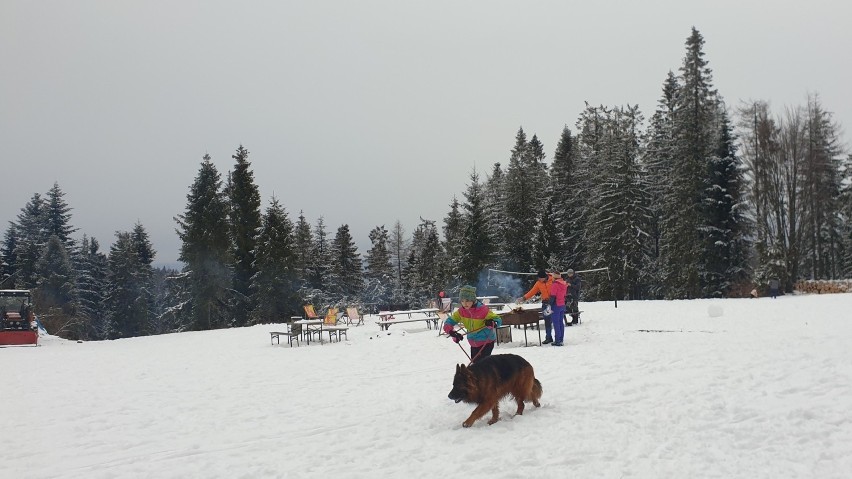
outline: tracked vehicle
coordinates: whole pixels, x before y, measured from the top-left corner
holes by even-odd
[[[38,330],[36,318],[32,310],[31,293],[27,290],[0,290],[0,346],[15,345],[38,345]]]

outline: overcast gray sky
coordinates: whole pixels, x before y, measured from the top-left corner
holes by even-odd
[[[798,1],[437,1],[88,1],[0,0],[0,157],[3,165],[0,210],[1,232],[35,192],[45,193],[57,180],[73,210],[72,224],[108,249],[117,230],[128,231],[139,220],[149,232],[160,263],[176,262],[179,246],[173,217],[184,212],[187,194],[206,152],[224,175],[233,166],[232,154],[241,143],[247,147],[264,204],[275,194],[294,220],[301,209],[312,224],[323,215],[331,235],[346,222],[361,252],[369,245],[368,232],[377,225],[392,226],[398,218],[410,233],[421,217],[441,222],[454,195],[461,196],[473,168],[487,174],[495,162],[506,164],[518,128],[539,136],[550,161],[563,125],[573,126],[586,101],[595,105],[638,104],[647,119],[653,113],[667,72],[680,67],[692,25],[702,33],[715,85],[730,107],[749,99],[769,99],[775,111],[805,103],[808,92],[816,92],[847,132],[852,124],[851,2],[814,0]]]

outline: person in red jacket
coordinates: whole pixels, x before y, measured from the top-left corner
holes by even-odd
[[[563,322],[566,306],[566,297],[568,286],[566,282],[562,278],[560,272],[553,272],[554,279],[550,287],[550,293],[552,309],[552,323],[555,335],[555,340],[551,346],[563,346],[564,332],[565,326]]]
[[[554,279],[544,270],[540,270],[537,275],[537,280],[526,294],[516,300],[519,303],[528,300],[537,294],[540,295],[542,306],[542,314],[545,320],[546,338],[542,343],[547,344],[553,342],[552,333],[552,314],[544,314],[549,307],[550,299],[550,286]]]

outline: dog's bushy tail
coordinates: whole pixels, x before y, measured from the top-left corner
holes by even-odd
[[[534,379],[534,382],[532,390],[532,395],[535,400],[537,400],[541,398],[543,391],[542,385],[538,379]]]

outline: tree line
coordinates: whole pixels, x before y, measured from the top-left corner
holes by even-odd
[[[680,69],[665,75],[658,104],[647,123],[637,106],[586,106],[572,129],[565,125],[549,164],[541,141],[519,128],[505,166],[499,161],[484,175],[473,169],[461,198],[453,197],[442,221],[422,218],[409,236],[398,219],[392,226],[378,225],[369,232],[370,248],[360,255],[346,223],[331,233],[322,216],[311,225],[301,211],[294,219],[274,196],[263,211],[247,148],[240,145],[232,157],[235,163],[224,179],[206,154],[189,191],[184,211],[175,217],[184,267],[180,271],[152,268],[155,252],[141,223],[117,235],[108,253],[102,253],[95,238],[71,239],[70,210],[57,183],[43,196],[35,193],[7,229],[2,247],[2,286],[34,289],[36,309],[49,331],[71,337],[98,339],[240,326],[284,320],[301,313],[303,305],[423,305],[440,290],[451,292],[469,282],[495,294],[514,298],[524,285],[488,274],[489,269],[519,271],[608,268],[608,272],[588,279],[583,299],[667,299],[741,296],[777,277],[788,292],[799,279],[834,279],[852,276],[852,156],[843,151],[838,126],[816,95],[808,95],[806,104],[774,115],[767,101],[744,102],[731,112],[715,88],[699,31],[692,29]]]

